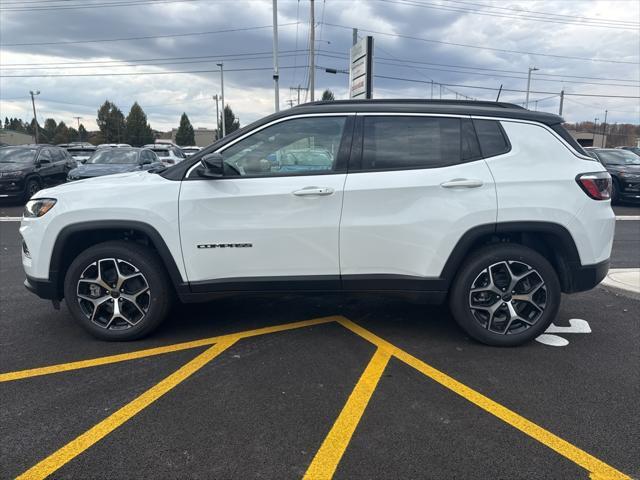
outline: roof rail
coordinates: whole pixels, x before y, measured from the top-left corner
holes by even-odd
[[[342,100],[320,101],[311,102],[298,105],[294,108],[302,106],[327,105],[334,104],[413,104],[436,105],[461,105],[491,107],[514,109],[524,109],[524,107],[515,104],[504,102],[465,100],[429,99],[356,99]]]

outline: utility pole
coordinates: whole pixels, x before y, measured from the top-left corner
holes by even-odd
[[[564,95],[564,90],[561,90],[560,95],[559,114],[557,115],[562,116],[563,111]]]
[[[597,124],[598,118],[597,116],[594,120],[594,126],[593,135],[592,146],[595,146],[595,137],[597,130]]]
[[[354,44],[355,46],[358,41],[358,30],[357,28],[353,28],[352,31],[352,47]]]
[[[442,84],[440,84],[440,99],[442,99],[442,96],[443,88]]]
[[[307,91],[308,89],[299,85],[296,87],[290,87],[290,91],[297,91],[297,103],[299,106],[300,102],[300,92],[303,91]]]
[[[274,70],[273,74],[275,94],[275,112],[279,112],[279,81],[278,58],[278,34],[277,11],[277,0],[273,0],[273,54]]]
[[[309,81],[310,97],[310,101],[313,102],[315,98],[315,25],[314,4],[314,0],[310,0],[310,64]]]
[[[526,93],[525,108],[529,109],[528,108],[529,106],[529,102],[530,88],[532,72],[535,71],[539,70],[537,67],[533,66],[534,67],[529,67],[528,72],[527,89]]]
[[[80,119],[83,117],[77,116],[74,117],[77,121],[79,137],[80,142],[82,142],[82,138],[80,130]]]
[[[294,104],[295,103],[293,99],[290,99],[285,102],[290,106],[288,107],[292,108]]]
[[[30,94],[32,102],[33,113],[34,117],[35,139],[35,143],[38,144],[39,142],[39,131],[37,118],[35,105],[34,96],[40,94],[39,90],[35,91],[30,91]]]
[[[214,99],[216,103],[216,132],[215,136],[216,136],[215,140],[219,140],[220,128],[219,105],[218,104],[219,98],[218,94],[215,95],[211,98]]]
[[[434,89],[434,82],[435,81],[431,80],[431,97],[429,98],[433,99]]]
[[[224,89],[223,61],[220,63],[216,63],[218,64],[216,65],[220,67],[221,83],[221,93],[222,113],[222,138],[226,136],[225,115]]]
[[[605,148],[605,144],[606,126],[607,120],[608,110],[605,110],[605,114],[602,131],[602,135],[601,148]]]

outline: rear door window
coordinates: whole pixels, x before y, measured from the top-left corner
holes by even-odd
[[[457,118],[447,118],[412,116],[366,116],[364,120],[364,133],[362,167],[364,171],[381,170],[435,168],[460,163],[462,159],[461,120]]]
[[[473,120],[483,157],[487,158],[505,153],[510,150],[510,145],[498,121],[492,120]]]

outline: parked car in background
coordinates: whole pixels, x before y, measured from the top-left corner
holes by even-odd
[[[78,144],[67,147],[67,150],[72,157],[80,164],[85,163],[97,149],[96,147],[90,144],[86,145],[76,145]]]
[[[615,149],[587,148],[588,153],[601,162],[610,174],[613,180],[611,199],[613,204],[622,201],[640,201],[640,156],[627,149]]]
[[[70,181],[106,175],[144,170],[163,167],[163,165],[154,152],[148,149],[143,149],[130,147],[128,148],[122,147],[111,149],[99,149],[82,165],[70,171],[67,178]]]
[[[8,146],[0,148],[0,198],[10,198],[25,201],[42,188],[46,186],[51,186],[65,182],[69,171],[76,166],[76,162],[66,150],[53,145],[39,144],[36,145]]]
[[[181,147],[182,152],[184,153],[186,157],[189,157],[197,153],[202,150],[202,147],[194,146],[184,146],[186,147]]]
[[[186,156],[179,147],[169,143],[157,143],[145,145],[144,147],[153,151],[159,158],[162,163],[167,167],[172,166],[179,163],[186,158]]]
[[[625,150],[630,151],[639,156],[640,156],[640,147],[627,146],[623,146],[621,147],[617,147],[617,148]]]

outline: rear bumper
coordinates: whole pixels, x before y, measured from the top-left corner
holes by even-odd
[[[610,264],[609,258],[605,261],[595,264],[583,266],[584,265],[570,263],[567,270],[566,283],[563,287],[563,293],[575,293],[590,290],[596,286],[604,279],[608,272]]]
[[[54,283],[48,280],[37,279],[27,276],[24,282],[24,286],[30,291],[35,294],[39,297],[43,299],[52,300],[61,300],[60,296]]]

